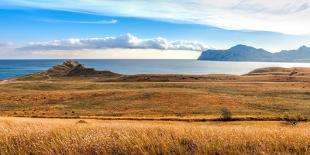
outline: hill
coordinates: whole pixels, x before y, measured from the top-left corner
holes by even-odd
[[[109,71],[96,71],[95,69],[91,68],[87,68],[82,64],[76,61],[67,61],[62,64],[61,64],[54,66],[46,71],[41,72],[28,75],[18,78],[14,79],[17,80],[52,80],[63,79],[61,80],[68,79],[91,79],[100,77],[101,78],[109,78],[118,77],[122,75]]]
[[[256,69],[252,71],[245,75],[278,75],[295,76],[310,76],[310,69],[308,68],[297,67],[295,68],[291,68],[273,67],[269,67],[265,68],[262,68]]]
[[[270,67],[257,69],[246,74],[241,76],[237,75],[217,74],[192,75],[188,74],[147,74],[125,75],[120,74],[109,71],[97,71],[92,68],[87,68],[82,64],[78,62],[74,61],[67,61],[62,64],[57,65],[45,71],[24,76],[19,78],[12,79],[9,81],[56,81],[54,80],[61,81],[75,80],[86,81],[109,82],[223,82],[227,81],[252,82],[283,82],[310,81],[310,68],[292,68]]]
[[[255,70],[245,75],[169,75],[165,74],[123,75],[115,75],[107,77],[100,74],[80,72],[83,74],[72,74],[71,65],[81,67],[72,67],[77,68],[82,67],[77,63],[64,63],[68,65],[54,67],[47,71],[27,76],[21,80],[9,80],[0,84],[0,116],[52,117],[91,117],[101,119],[135,119],[138,117],[142,119],[154,119],[164,117],[164,119],[192,119],[192,117],[203,119],[210,118],[218,118],[222,108],[228,108],[232,112],[234,117],[253,117],[256,119],[265,119],[270,120],[274,118],[278,119],[286,113],[299,113],[310,118],[310,106],[309,102],[310,96],[310,68],[263,68]],[[45,77],[42,79],[31,79],[30,77]],[[47,74],[50,78],[43,76]]]
[[[221,61],[249,61],[268,62],[266,61],[273,62],[310,62],[310,48],[305,46],[300,47],[296,50],[284,50],[280,52],[276,53],[272,53],[267,51],[263,49],[260,49],[249,46],[243,45],[238,45],[226,50],[209,50],[202,52],[198,59],[199,60]]]

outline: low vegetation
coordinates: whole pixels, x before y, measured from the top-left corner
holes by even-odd
[[[308,119],[310,115],[310,83],[245,83],[207,82],[201,83],[185,82],[181,83],[169,82],[151,82],[147,83],[141,82],[119,83],[94,82],[76,81],[65,81],[61,82],[55,81],[42,81],[38,82],[13,82],[0,85],[0,116],[7,116],[49,117],[74,117],[81,116],[104,117],[178,117],[221,118],[221,109],[226,108],[236,117],[273,117],[282,118],[284,113],[299,113]]]
[[[307,118],[302,115],[298,113],[286,113],[283,118],[283,120],[284,120],[288,123],[292,125],[297,125],[297,123],[303,122],[308,120]]]
[[[230,110],[226,108],[222,108],[224,109],[221,109],[221,116],[222,114],[221,120],[225,121],[229,121],[232,120],[232,114]]]
[[[309,119],[310,114],[310,82],[304,82],[310,78],[310,68],[280,68],[276,67],[264,68],[255,70],[244,76],[222,75],[122,75],[107,71],[98,71],[86,67],[78,62],[68,61],[61,64],[57,65],[46,71],[11,80],[0,83],[0,116],[9,116],[46,117],[79,117],[83,116],[96,117],[167,117],[190,118],[194,117],[203,118],[220,118],[223,114],[222,108],[230,109],[225,113],[224,119],[231,119],[225,114],[234,113],[234,118],[243,117],[255,117],[259,118],[266,117],[274,117],[282,119],[283,113],[298,113]]]
[[[133,121],[106,121],[90,120],[50,119],[0,118],[0,154],[4,155],[19,154],[77,154],[160,154],[305,154],[310,154],[310,136],[309,123],[298,124],[297,126],[290,126],[277,122],[227,122],[223,123],[217,122],[213,123],[209,122],[199,123],[163,122]]]

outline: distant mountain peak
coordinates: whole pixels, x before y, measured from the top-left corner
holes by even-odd
[[[261,48],[257,48],[241,44],[232,47],[226,50],[209,50],[202,52],[198,59],[199,60],[223,61],[264,61],[268,62],[268,61],[272,62],[276,61],[281,62],[310,62],[310,47],[305,46],[302,46],[296,50],[284,50],[280,52],[276,53],[272,53],[265,50]]]
[[[244,44],[243,44],[238,44],[232,47],[252,47]]]
[[[229,49],[230,50],[234,49],[234,50],[238,49],[237,50],[241,49],[239,50],[248,49],[256,49],[253,47],[241,44],[237,44],[239,45],[234,46]]]
[[[297,49],[300,50],[310,49],[310,48],[304,45],[299,48]]]

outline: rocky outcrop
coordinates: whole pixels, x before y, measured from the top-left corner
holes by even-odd
[[[85,66],[76,61],[67,61],[62,64],[61,64],[54,66],[46,71],[47,74],[51,76],[68,76],[72,75],[73,72],[79,72],[83,74],[84,74],[84,70],[86,69]]]
[[[108,71],[96,71],[95,69],[91,68],[87,68],[82,64],[76,61],[67,61],[62,64],[57,65],[46,71],[46,72],[49,76],[58,77],[69,77],[82,76],[86,77],[95,76],[112,76],[119,75],[119,74]]]
[[[84,78],[82,77],[91,78],[103,78],[118,77],[122,75],[109,71],[96,71],[95,69],[91,68],[87,68],[82,64],[76,61],[67,61],[62,64],[61,64],[54,66],[46,71],[41,72],[24,76],[25,77],[18,78],[15,80],[51,80],[61,78]]]

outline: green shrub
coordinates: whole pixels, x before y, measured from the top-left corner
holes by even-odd
[[[302,114],[296,113],[286,113],[283,117],[282,119],[288,123],[292,125],[296,125],[300,122],[305,121],[307,121],[307,117],[306,119]]]
[[[221,119],[224,121],[228,121],[232,120],[232,114],[230,110],[226,108],[222,108],[224,109],[221,109]]]

